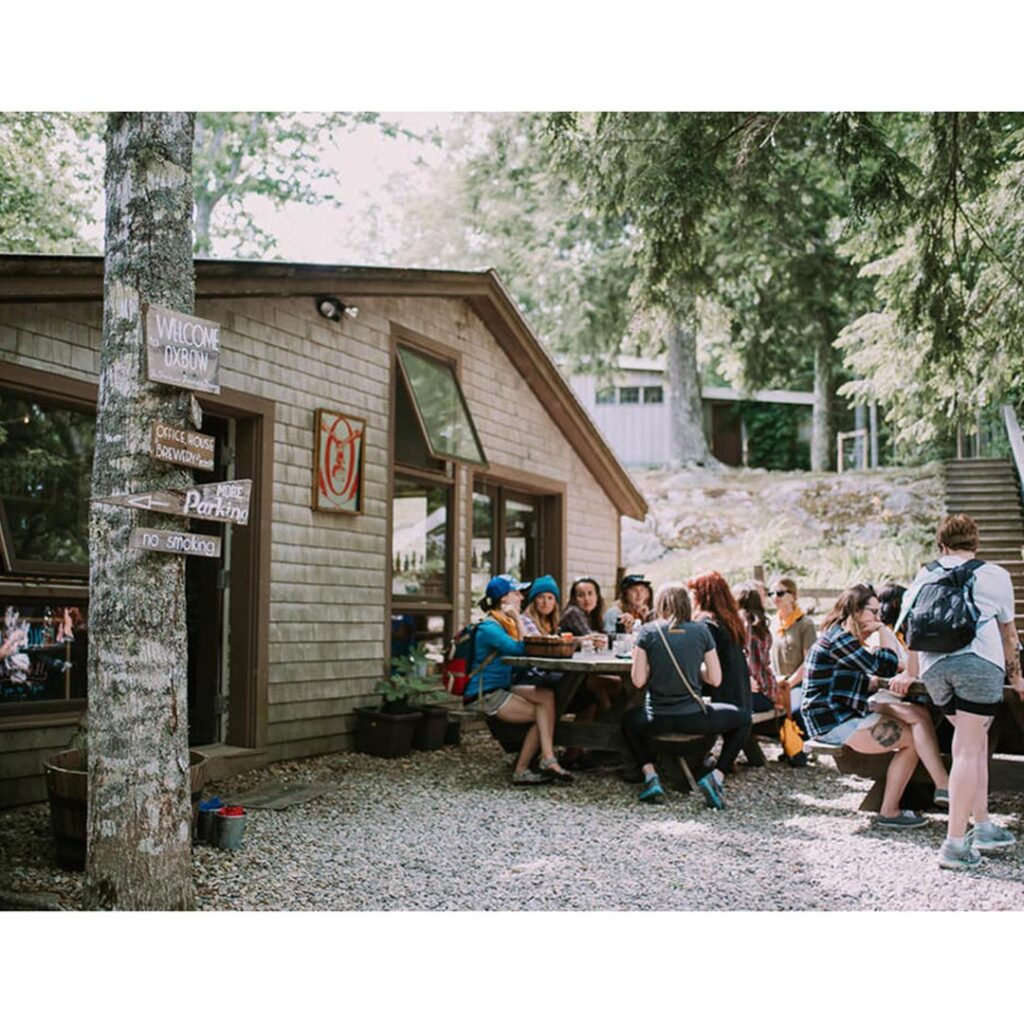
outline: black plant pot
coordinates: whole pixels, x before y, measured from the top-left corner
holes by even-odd
[[[376,708],[355,708],[357,718],[356,741],[357,751],[375,756],[390,758],[405,756],[410,752],[413,736],[417,723],[422,717],[419,711],[396,713],[385,712]]]
[[[448,722],[445,732],[444,741],[444,745],[460,745],[462,721],[457,718]]]
[[[413,748],[420,750],[438,750],[444,744],[448,723],[448,713],[446,708],[426,706],[421,709],[421,717],[415,728],[412,743]]]

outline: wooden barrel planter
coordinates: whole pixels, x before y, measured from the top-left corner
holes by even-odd
[[[52,755],[44,763],[50,812],[52,834],[54,839],[57,863],[62,869],[81,871],[85,868],[87,827],[88,781],[84,750],[72,749]],[[198,814],[198,808],[205,779],[206,756],[196,751],[190,751],[190,782],[193,834]]]

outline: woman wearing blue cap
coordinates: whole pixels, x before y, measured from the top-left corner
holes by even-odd
[[[481,606],[488,615],[479,625],[475,635],[474,654],[470,671],[473,679],[467,686],[464,702],[478,704],[483,713],[506,722],[518,724],[532,723],[518,756],[512,779],[514,784],[530,784],[551,781],[568,784],[574,777],[560,765],[554,752],[553,737],[556,718],[555,696],[552,690],[529,685],[517,685],[513,693],[513,669],[502,661],[503,656],[522,655],[524,633],[520,614],[523,592],[527,585],[504,573],[489,580]],[[539,773],[532,771],[529,766],[539,748],[541,756]]]

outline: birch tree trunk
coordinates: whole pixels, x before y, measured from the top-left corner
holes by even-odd
[[[814,356],[814,402],[812,418],[811,455],[811,470],[817,472],[827,472],[831,466],[832,450],[834,439],[832,428],[832,396],[833,388],[831,359],[833,351],[832,333],[825,327],[816,344]]]
[[[690,318],[676,314],[671,324],[667,341],[667,362],[670,397],[671,449],[674,464],[681,466],[690,465],[718,465],[718,460],[711,455],[705,435],[700,381],[697,358],[696,331]]]
[[[133,525],[181,530],[182,520],[94,503],[90,517],[89,700],[88,760],[89,779],[87,899],[94,908],[150,910],[190,909],[193,904],[187,698],[187,652],[184,556],[130,550],[129,537]],[[111,113],[107,124],[105,273],[103,331],[92,497],[186,487],[192,478],[188,472],[150,458],[150,425],[155,419],[198,426],[198,407],[188,392],[147,382],[140,304],[147,301],[191,314],[195,302],[191,234],[193,113]]]

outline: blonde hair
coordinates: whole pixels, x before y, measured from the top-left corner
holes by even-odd
[[[546,615],[542,615],[536,608],[536,598],[521,612],[521,616],[529,618],[544,635],[557,635],[560,631],[560,611],[557,600],[554,600],[554,609]]]
[[[654,597],[654,610],[656,618],[669,620],[675,623],[689,622],[692,617],[692,609],[688,589],[684,583],[679,581],[672,581],[660,585]]]

